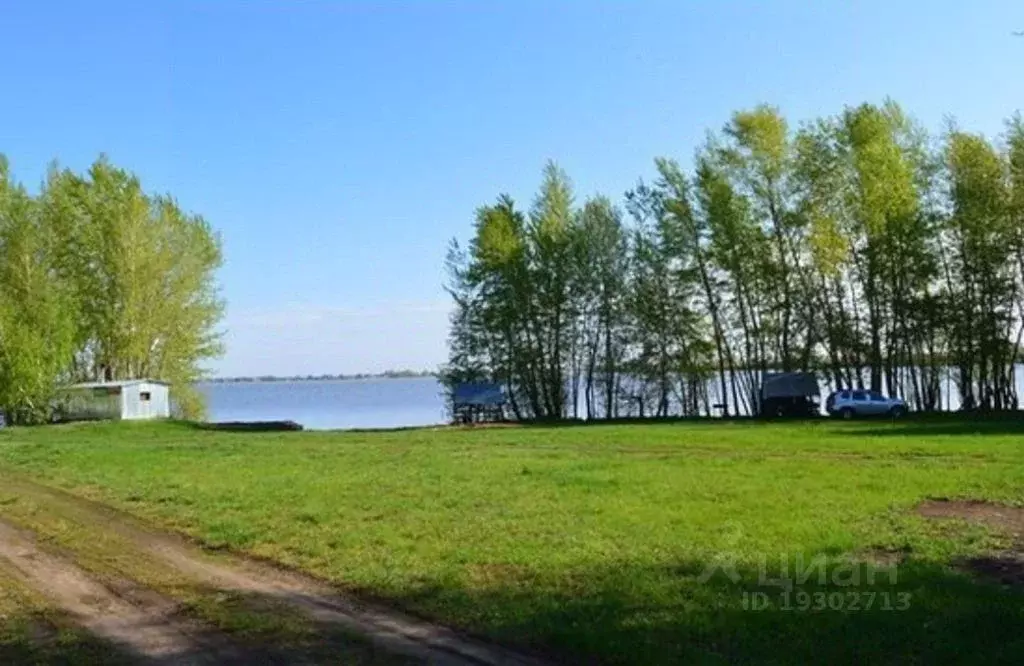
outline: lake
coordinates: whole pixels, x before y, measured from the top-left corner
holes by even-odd
[[[198,386],[206,397],[210,421],[253,421],[292,420],[309,429],[388,428],[438,424],[447,422],[441,385],[434,377],[320,381],[242,382],[203,383]],[[942,379],[943,407],[955,411],[961,405],[955,383],[948,377]],[[718,402],[719,385],[717,378],[708,379],[708,392],[713,402]],[[1024,365],[1016,368],[1017,393],[1024,396]],[[831,388],[822,380],[821,385],[822,402]],[[581,398],[580,413],[584,410]]]
[[[446,421],[441,385],[434,377],[419,378],[369,379],[362,380],[201,383],[198,387],[207,399],[209,421],[249,421],[292,420],[309,429],[382,428],[438,424]]]

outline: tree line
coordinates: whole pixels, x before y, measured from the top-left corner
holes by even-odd
[[[0,409],[9,423],[39,423],[50,419],[60,387],[81,381],[151,378],[171,382],[175,404],[183,416],[196,416],[202,411],[202,400],[191,384],[202,376],[201,362],[219,354],[222,348],[215,328],[224,310],[213,275],[221,262],[220,241],[205,220],[182,210],[173,197],[146,193],[136,176],[101,157],[84,174],[52,166],[37,195],[13,180],[7,160],[0,154]]]
[[[1007,121],[1004,134],[994,140],[950,124],[939,136],[931,135],[891,100],[880,105],[866,104],[792,127],[777,109],[766,105],[736,113],[698,149],[689,169],[668,158],[655,159],[656,177],[636,184],[618,204],[600,194],[578,202],[567,174],[549,162],[539,191],[527,211],[505,194],[478,209],[469,243],[451,242],[446,287],[454,301],[444,382],[495,381],[505,386],[516,418],[613,417],[756,413],[759,379],[765,371],[812,371],[834,388],[865,388],[905,397],[915,410],[941,410],[950,404],[946,382],[956,387],[962,409],[1005,410],[1019,407],[1015,375],[1024,331],[1024,125],[1019,114]]]

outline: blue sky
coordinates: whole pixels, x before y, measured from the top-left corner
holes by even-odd
[[[0,31],[4,65],[0,86],[0,148],[21,180],[35,187],[51,160],[83,169],[101,152],[140,175],[149,190],[173,193],[188,210],[204,215],[222,235],[226,262],[219,275],[228,308],[225,325],[228,352],[212,369],[222,375],[375,371],[396,367],[433,367],[444,359],[448,302],[442,289],[444,255],[450,237],[468,235],[474,208],[505,191],[528,206],[545,160],[554,158],[570,173],[581,198],[600,191],[615,197],[652,172],[652,159],[661,154],[687,161],[708,130],[722,126],[732,111],[764,102],[778,105],[794,122],[890,95],[933,130],[953,115],[965,128],[997,135],[1005,118],[1024,104],[1024,40],[1009,33],[1024,29],[1024,3],[1009,0],[718,2],[240,2],[57,2],[0,0]]]

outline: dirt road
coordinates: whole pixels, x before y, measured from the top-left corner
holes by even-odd
[[[425,663],[451,665],[540,665],[543,661],[389,609],[347,598],[319,581],[243,558],[209,553],[181,538],[158,532],[111,508],[0,471],[0,563],[72,621],[135,662],[169,664],[296,663],[359,663],[374,664]]]

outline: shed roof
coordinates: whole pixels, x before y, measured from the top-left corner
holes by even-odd
[[[64,388],[73,389],[112,388],[118,388],[140,384],[155,384],[168,386],[168,383],[160,380],[140,379],[132,379],[126,380],[104,381],[79,383],[70,385]]]
[[[453,401],[455,405],[468,405],[491,406],[501,405],[505,403],[505,394],[500,384],[494,383],[460,383],[455,386],[453,394]]]
[[[820,396],[820,389],[817,378],[814,373],[804,372],[782,372],[780,373],[765,373],[762,380],[762,398],[792,397],[807,396]]]

